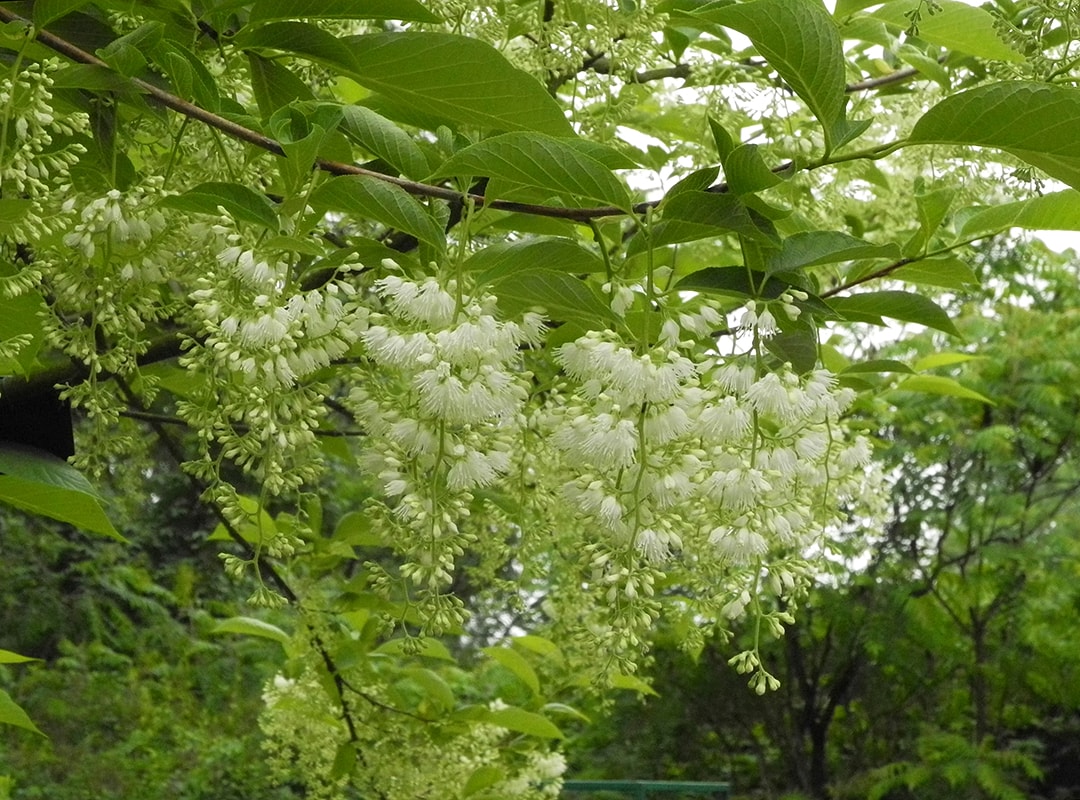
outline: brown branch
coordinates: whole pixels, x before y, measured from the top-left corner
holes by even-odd
[[[467,194],[463,197],[462,193],[447,187],[428,184],[388,175],[353,165],[318,158],[314,165],[319,169],[333,175],[348,175],[369,177],[395,185],[411,194],[450,201],[471,200],[477,207],[578,221],[586,221],[597,218],[626,215],[626,210],[615,206],[605,206],[590,208],[569,208],[488,199],[481,195]],[[142,93],[153,98],[162,105],[192,119],[197,120],[232,137],[278,156],[284,156],[284,150],[279,142],[258,132],[215,114],[141,79],[129,78],[130,83]],[[78,63],[111,69],[107,63],[60,37],[41,29],[35,31],[35,37],[38,42]],[[7,8],[0,7],[0,21],[30,23]],[[645,203],[634,207],[634,213],[641,213],[657,203]]]
[[[877,78],[868,79],[851,84],[848,84],[845,88],[845,93],[850,93],[873,90],[905,82],[915,77],[919,74],[918,70],[912,67],[907,67]]]

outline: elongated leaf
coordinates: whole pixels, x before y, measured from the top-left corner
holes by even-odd
[[[1009,81],[976,88],[948,97],[927,111],[916,123],[909,137],[911,143],[942,143],[993,147],[1010,153],[1075,188],[1080,190],[1080,89],[1048,84],[1020,81]]]
[[[920,188],[915,194],[916,205],[918,210],[920,227],[904,246],[903,251],[904,255],[911,257],[924,253],[931,238],[938,230],[945,219],[955,195],[955,190],[947,188],[924,190]],[[921,182],[917,179],[917,187]]]
[[[955,380],[946,376],[930,375],[913,375],[900,382],[895,389],[899,390],[949,396],[979,401],[991,405],[996,405],[993,401],[981,394],[962,385]]]
[[[678,181],[665,195],[664,202],[682,193],[689,191],[705,191],[717,180],[720,170],[716,167],[706,167],[693,172]]]
[[[22,728],[43,736],[45,735],[32,721],[26,713],[10,696],[6,691],[0,689],[0,724],[7,724]]]
[[[276,50],[293,53],[322,64],[330,68],[350,74],[355,72],[357,68],[352,49],[343,41],[313,24],[294,21],[274,22],[260,26],[246,26],[235,36],[234,43],[242,49]]]
[[[446,242],[444,232],[427,211],[417,200],[400,188],[384,181],[365,176],[338,176],[320,185],[311,195],[310,202],[313,207],[339,211],[376,221],[411,234],[439,252],[445,251]]]
[[[860,373],[900,373],[909,374],[913,373],[913,369],[902,362],[888,359],[877,359],[868,361],[851,363],[841,370],[841,374]]]
[[[478,273],[476,281],[480,284],[487,284],[508,277],[514,273],[541,270],[565,272],[572,275],[602,272],[604,267],[601,257],[571,240],[559,238],[527,240],[523,242],[499,243],[479,251],[466,261],[463,269]]]
[[[641,694],[646,694],[659,697],[659,695],[647,682],[634,675],[624,674],[616,675],[611,678],[611,684],[614,688],[635,691]]]
[[[417,0],[258,0],[253,7],[249,19],[250,23],[262,22],[279,19],[318,18],[368,19],[385,19],[406,21],[437,22],[442,20]]]
[[[920,285],[929,285],[952,289],[961,289],[976,285],[980,282],[972,269],[966,262],[956,256],[948,255],[940,258],[923,259],[907,265],[891,273],[892,278]]]
[[[1013,227],[1037,230],[1080,230],[1080,192],[1072,189],[1044,195],[1027,200],[986,207],[975,207],[963,209],[957,212],[956,217],[960,235],[965,238],[984,233],[997,233]]]
[[[675,287],[677,291],[697,291],[744,298],[774,300],[794,285],[775,276],[768,276],[759,271],[748,270],[745,266],[730,266],[728,267],[709,267],[686,276]],[[818,297],[809,293],[806,301],[795,300],[795,305],[819,318],[835,318],[835,312]]]
[[[421,667],[413,667],[404,671],[405,680],[422,691],[426,699],[431,702],[441,714],[452,710],[456,703],[453,691],[447,682],[434,671]]]
[[[812,324],[793,324],[782,330],[764,342],[767,349],[783,361],[790,363],[796,373],[803,374],[814,368],[818,361],[818,339],[816,329]],[[800,318],[799,323],[804,322]]]
[[[345,106],[343,110],[342,130],[350,137],[374,155],[396,168],[403,175],[418,180],[427,175],[430,169],[426,158],[411,136],[391,121],[372,110],[359,106]]]
[[[36,27],[41,28],[83,6],[88,4],[89,0],[36,0],[33,6],[33,21]]]
[[[843,315],[886,317],[901,321],[921,324],[958,337],[959,333],[945,311],[935,303],[922,295],[901,291],[880,291],[859,294],[830,300],[830,305]]]
[[[579,279],[567,274],[546,270],[535,270],[526,272],[516,272],[493,284],[492,291],[500,300],[500,306],[510,315],[536,307],[543,308],[550,319],[561,321],[577,321],[587,326],[594,326],[614,319],[613,312],[590,288]]]
[[[182,194],[168,197],[161,201],[161,206],[196,213],[220,215],[219,207],[222,208],[237,220],[263,226],[272,230],[277,231],[277,213],[268,198],[243,185],[218,182],[206,182]]]
[[[515,637],[513,641],[514,645],[525,649],[543,656],[557,664],[561,665],[565,664],[565,658],[560,648],[553,642],[549,639],[536,635],[524,635],[526,636]]]
[[[516,707],[510,707],[501,709],[485,710],[481,718],[490,723],[514,731],[541,738],[550,738],[561,739],[566,737],[552,722],[542,715]]]
[[[210,631],[214,634],[235,634],[265,638],[275,641],[284,646],[291,642],[291,637],[282,629],[274,625],[261,620],[249,617],[238,616],[219,621]]]
[[[822,4],[808,0],[753,0],[749,2],[709,8],[696,12],[696,16],[734,29],[749,37],[758,51],[804,101],[824,128],[827,145],[830,149],[845,138],[845,71],[842,42],[837,26]]]
[[[476,39],[444,33],[394,32],[352,37],[345,41],[354,52],[357,72],[353,77],[361,84],[400,103],[418,107],[447,119],[493,130],[532,130],[558,136],[573,136],[573,131],[560,106],[536,79],[515,67],[496,49]]]
[[[506,775],[504,770],[498,767],[484,764],[478,767],[471,773],[462,792],[462,797],[468,797],[491,787],[505,779]]]
[[[102,508],[100,498],[84,476],[62,459],[32,448],[8,444],[0,444],[0,500],[22,510],[59,520],[91,532],[102,534],[121,542],[127,542],[115,529]]]
[[[33,364],[40,348],[44,332],[42,328],[41,316],[46,310],[45,301],[37,291],[28,291],[16,297],[3,300],[0,315],[0,343],[17,336],[30,337],[29,341],[19,350],[13,358],[0,358],[0,376],[28,372]],[[0,261],[0,282],[4,278],[16,275],[18,271],[15,265]],[[0,203],[9,203],[3,199]]]
[[[269,119],[275,112],[293,102],[314,100],[314,95],[309,86],[284,65],[261,56],[253,52],[248,52],[248,59],[252,88],[262,119]]]
[[[540,694],[540,686],[538,676],[529,662],[517,651],[508,647],[485,647],[482,651],[508,670],[527,686],[535,696]]]
[[[723,161],[725,177],[730,192],[737,195],[755,192],[777,185],[783,180],[767,166],[758,146],[745,144],[734,148]]]
[[[0,649],[0,664],[22,663],[42,660],[36,658],[24,656],[7,650]]]
[[[995,17],[984,9],[955,0],[936,0],[934,13],[929,13],[924,9],[918,24],[918,37],[928,42],[982,58],[1018,62],[1022,62],[1024,57],[1000,37],[995,26]],[[920,7],[920,0],[894,0],[873,12],[872,16],[905,31],[912,23],[905,14]]]
[[[937,352],[924,357],[915,362],[914,369],[919,372],[946,366],[953,366],[957,364],[964,363],[982,358],[981,356],[963,353],[949,352]]]
[[[812,231],[793,234],[783,240],[780,250],[769,254],[766,261],[766,271],[771,274],[779,272],[792,271],[806,267],[862,259],[899,259],[901,254],[898,246],[894,244],[876,245],[839,231]]]
[[[517,184],[542,189],[569,199],[582,198],[629,210],[630,196],[625,186],[608,168],[592,157],[581,153],[568,142],[546,135],[528,132],[513,132],[485,140],[458,152],[435,173],[430,181],[453,176],[484,176],[503,179]]]
[[[734,195],[690,190],[679,194],[665,202],[663,206],[663,218],[651,228],[647,237],[644,231],[633,238],[628,245],[627,251],[628,257],[644,251],[649,247],[657,247],[689,241],[719,237],[727,234],[736,233],[765,244],[778,244],[779,240],[774,227],[767,219],[753,212],[738,198]]]

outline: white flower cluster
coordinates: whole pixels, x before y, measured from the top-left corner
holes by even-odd
[[[638,635],[624,629],[648,624],[655,608],[649,601],[657,575],[676,554],[699,565],[709,563],[750,574],[791,554],[803,557],[826,528],[837,521],[843,500],[861,493],[871,452],[866,439],[848,440],[837,419],[855,398],[852,390],[839,388],[833,375],[821,369],[800,377],[787,366],[767,372],[748,356],[723,359],[704,351],[695,357],[661,342],[645,352],[622,343],[613,332],[591,333],[559,348],[556,357],[569,379],[561,397],[549,404],[539,424],[565,470],[575,476],[562,486],[562,495],[590,525],[589,557],[595,585],[613,612],[611,628],[600,631],[614,649],[638,644]],[[778,593],[790,592],[802,576],[778,563],[771,567]],[[752,597],[748,590],[724,605],[727,617],[741,616]]]
[[[443,287],[433,277],[417,282],[391,275],[378,281],[375,288],[385,310],[371,315],[362,339],[370,367],[359,374],[348,404],[367,433],[363,466],[378,479],[383,494],[394,504],[394,519],[411,532],[406,538],[394,537],[413,561],[401,569],[415,584],[434,591],[450,582],[454,558],[465,541],[460,525],[468,515],[473,490],[493,485],[509,472],[523,422],[523,410],[529,394],[529,374],[522,372],[520,348],[539,344],[544,334],[543,317],[530,311],[518,322],[499,319],[494,297],[460,295],[453,280]]]
[[[206,445],[213,439],[221,445],[223,455],[253,473],[273,495],[295,489],[317,474],[320,462],[315,434],[323,409],[319,401],[325,389],[311,385],[317,372],[348,352],[364,329],[367,310],[357,301],[357,289],[343,281],[333,281],[319,288],[300,289],[286,261],[241,245],[239,237],[220,224],[205,230],[208,249],[217,254],[212,265],[202,264],[204,274],[197,279],[198,288],[190,294],[201,340],[181,362],[210,378],[192,398],[178,406],[181,413],[202,436]],[[203,456],[204,465],[213,463],[208,451]]]
[[[51,228],[40,204],[66,193],[69,187],[69,171],[86,149],[73,138],[89,131],[89,120],[84,112],[57,113],[53,105],[53,75],[60,67],[59,59],[51,59],[43,62],[23,64],[15,76],[9,72],[0,78],[0,109],[4,109],[0,155],[0,187],[5,198],[22,197],[34,201],[34,210],[21,221],[22,229],[17,237],[25,240],[37,238]]]

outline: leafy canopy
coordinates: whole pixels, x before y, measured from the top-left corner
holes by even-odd
[[[893,320],[958,335],[934,292],[968,286],[967,245],[1011,227],[1077,226],[1069,205],[1080,186],[1080,110],[1065,20],[1003,1],[992,8],[898,0],[876,8],[844,1],[831,13],[814,0],[763,0],[718,4],[561,0],[480,5],[440,2],[37,1],[1,7],[0,262],[0,397],[12,413],[73,407],[80,424],[74,466],[98,480],[119,462],[154,463],[150,442],[180,464],[218,517],[225,571],[251,586],[254,606],[295,610],[289,629],[250,617],[222,621],[220,633],[262,636],[281,643],[288,661],[267,691],[266,729],[285,780],[298,759],[315,794],[352,781],[381,797],[422,795],[431,785],[463,795],[557,792],[560,706],[545,694],[592,682],[642,689],[633,674],[660,614],[684,622],[688,646],[750,620],[750,645],[730,661],[758,693],[779,685],[760,660],[760,637],[781,634],[845,520],[874,521],[883,500],[870,444],[843,417],[869,372],[906,372],[901,388],[989,402],[953,380],[894,361],[847,362],[821,346],[822,332]],[[16,507],[119,538],[94,489],[30,423],[4,428],[0,498]],[[523,685],[516,702],[469,695],[439,636],[468,636],[485,615],[543,632],[485,652]],[[346,475],[352,509],[334,517],[321,487]],[[409,747],[410,779],[383,773]],[[452,764],[434,754],[449,746],[466,755]],[[2,721],[28,725],[11,704]]]

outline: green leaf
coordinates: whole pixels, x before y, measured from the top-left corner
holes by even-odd
[[[891,278],[915,284],[936,286],[951,289],[962,289],[978,285],[979,280],[969,265],[961,259],[951,254],[942,257],[923,259],[907,265],[891,273]]]
[[[931,300],[921,295],[908,292],[890,290],[858,294],[847,297],[830,299],[829,304],[842,315],[860,317],[866,315],[874,317],[886,317],[905,322],[917,323],[959,337],[959,333],[945,311]]]
[[[41,661],[41,659],[24,656],[4,649],[0,649],[0,664],[22,663],[34,661]]]
[[[238,499],[238,503],[246,518],[243,523],[236,527],[236,532],[244,541],[254,545],[259,545],[272,539],[277,534],[277,527],[273,519],[255,497],[240,495]],[[224,523],[219,523],[209,537],[207,541],[234,541]]]
[[[591,724],[591,719],[585,714],[579,710],[571,706],[561,703],[547,703],[543,705],[542,710],[547,714],[558,714],[574,718],[587,724]]]
[[[709,115],[708,121],[713,139],[718,155],[722,163],[736,147],[735,142],[730,132],[719,122]]]
[[[250,617],[237,616],[219,621],[211,630],[211,634],[235,634],[258,637],[273,640],[284,646],[288,645],[291,640],[290,635],[280,628],[272,624]]]
[[[1008,81],[975,88],[946,98],[926,112],[916,123],[908,139],[909,143],[938,143],[993,147],[1010,153],[1076,189],[1080,189],[1080,89],[1050,84],[1020,81]]]
[[[314,99],[314,95],[308,85],[284,65],[261,56],[253,52],[247,53],[252,88],[262,119],[268,119],[277,111],[295,101],[309,101]]]
[[[166,71],[179,94],[203,108],[215,112],[220,109],[220,94],[214,77],[196,54],[174,41],[162,40],[154,51],[154,57]]]
[[[517,651],[509,647],[482,647],[484,653],[508,670],[520,680],[536,695],[540,695],[540,686],[538,676],[529,662]]]
[[[144,69],[147,64],[146,54],[154,50],[161,40],[165,30],[163,23],[154,21],[144,23],[134,30],[114,40],[96,52],[97,56],[107,63],[119,73],[128,77],[133,77]]]
[[[543,308],[549,319],[559,321],[578,321],[590,327],[615,320],[613,312],[590,288],[579,279],[567,274],[546,270],[534,270],[514,273],[494,283],[490,289],[500,299],[500,308],[510,315],[536,307]]]
[[[388,119],[370,109],[359,106],[345,106],[343,110],[342,130],[348,136],[375,156],[383,160],[398,170],[401,174],[418,181],[429,173],[429,164],[423,153],[414,141],[412,137]]]
[[[557,136],[573,136],[573,131],[560,106],[534,77],[516,68],[496,49],[474,38],[443,33],[395,32],[357,36],[344,40],[355,53],[356,74],[352,76],[361,84],[403,105],[416,107],[449,120],[494,130],[531,130]]]
[[[735,29],[750,38],[757,50],[804,101],[823,127],[828,151],[846,137],[845,104],[845,68],[842,42],[837,26],[823,5],[813,0],[752,0],[751,2],[709,7],[695,12],[695,16]]]
[[[236,220],[262,226],[274,231],[278,228],[277,214],[270,200],[265,196],[243,185],[219,182],[208,182],[201,184],[182,194],[168,197],[161,201],[162,206],[184,211],[219,216],[221,207]]]
[[[914,369],[920,372],[945,366],[952,366],[957,364],[964,363],[982,358],[979,356],[963,353],[949,352],[937,352],[924,357],[916,361],[914,365]]]
[[[818,340],[816,328],[811,324],[789,324],[787,329],[783,329],[764,341],[766,349],[785,362],[789,362],[796,373],[803,374],[814,368],[818,361]]]
[[[771,245],[780,242],[775,229],[769,221],[749,210],[739,198],[729,194],[690,190],[679,194],[663,204],[663,216],[648,232],[642,231],[630,241],[627,250],[628,257],[643,252],[649,247],[657,247],[689,241],[713,238],[734,233],[740,234],[756,241]]]
[[[903,362],[887,359],[872,360],[852,363],[843,368],[840,374],[863,373],[897,373],[912,374],[914,370]]]
[[[6,691],[0,689],[0,724],[8,724],[28,730],[40,735],[45,736],[43,732],[37,728],[26,713],[10,696]]]
[[[417,200],[400,188],[381,180],[366,176],[337,176],[323,183],[311,195],[309,201],[313,207],[343,212],[376,221],[411,234],[434,249],[438,253],[442,253],[446,246],[445,234],[429,213]]]
[[[417,0],[258,0],[251,9],[249,24],[280,19],[319,18],[363,19],[381,19],[435,23],[443,21]]]
[[[471,773],[462,792],[462,797],[468,797],[491,787],[506,779],[506,773],[502,768],[491,765],[481,765]]]
[[[330,772],[331,780],[337,780],[343,778],[352,774],[358,764],[357,751],[356,743],[352,741],[344,741],[339,744],[335,756]]]
[[[744,144],[734,148],[723,161],[724,171],[729,191],[736,195],[751,193],[772,187],[782,182],[781,178],[767,166],[758,145]]]
[[[981,58],[1008,61],[1016,63],[1024,61],[1024,56],[1008,44],[998,34],[995,17],[984,9],[955,0],[936,0],[934,13],[928,13],[924,10],[918,23],[918,37],[926,42]],[[874,11],[871,16],[902,30],[909,29],[911,22],[906,14],[918,8],[923,3],[918,0],[895,0]]]
[[[508,707],[497,709],[486,709],[480,718],[489,723],[520,733],[541,738],[564,739],[564,734],[552,722],[542,715],[516,707]]]
[[[28,291],[16,297],[3,299],[0,317],[0,343],[16,336],[31,337],[29,341],[15,354],[14,358],[0,358],[0,375],[28,374],[38,354],[44,334],[42,327],[43,314],[48,310],[44,300],[37,291]],[[14,265],[0,260],[0,284],[7,278],[17,275],[18,270]],[[8,200],[0,200],[0,204],[8,203]]]
[[[89,0],[36,0],[33,5],[33,13],[32,17],[35,27],[41,28],[83,6],[88,4]]]
[[[371,525],[370,515],[361,511],[351,511],[342,516],[334,530],[333,539],[351,546],[370,547],[380,547],[386,545],[382,537]]]
[[[501,242],[487,247],[471,256],[464,264],[465,271],[477,273],[476,282],[481,285],[501,280],[516,273],[543,270],[563,272],[574,275],[604,272],[604,263],[600,256],[571,240],[560,238],[531,239],[520,242]]]
[[[659,697],[660,695],[645,681],[633,675],[625,674],[620,674],[612,677],[610,683],[613,688],[635,691],[641,694],[646,694]]]
[[[348,74],[354,73],[357,67],[352,48],[343,41],[315,25],[296,21],[270,23],[258,27],[246,26],[234,37],[234,44],[241,49],[276,50],[293,53],[317,62],[334,70]]]
[[[921,189],[921,179],[917,179],[915,197],[920,226],[903,248],[903,254],[910,257],[922,254],[925,250],[928,242],[944,221],[955,195],[955,190],[947,188],[940,188],[927,191]]]
[[[838,231],[812,231],[793,234],[783,240],[780,250],[767,254],[766,269],[767,274],[791,271],[817,265],[863,259],[899,259],[901,254],[898,246],[893,243],[877,245]]]
[[[700,291],[738,297],[772,299],[777,298],[792,285],[777,278],[765,275],[761,272],[749,270],[742,266],[731,266],[727,267],[709,267],[692,273],[678,282],[675,291]]]
[[[985,207],[973,207],[962,209],[956,213],[955,217],[959,235],[966,239],[982,233],[996,233],[1015,227],[1036,230],[1056,230],[1073,231],[1080,230],[1080,192],[1072,189],[1039,196],[1026,200]]]
[[[991,405],[996,405],[993,401],[981,394],[961,385],[955,380],[946,376],[928,375],[915,375],[906,378],[897,385],[896,390],[908,391],[949,396],[979,401]]]
[[[692,172],[677,182],[664,196],[664,203],[682,193],[689,191],[705,191],[718,179],[719,167],[706,167]]]
[[[91,532],[102,534],[121,542],[128,541],[117,532],[103,510],[99,497],[85,477],[66,462],[46,452],[27,447],[5,443],[0,446],[0,500],[21,510],[59,520]]]
[[[565,664],[565,658],[560,648],[554,642],[544,637],[530,634],[513,638],[513,645],[521,647],[544,657],[559,665]]]
[[[439,712],[443,713],[451,711],[456,703],[455,695],[449,684],[436,673],[429,669],[420,667],[413,667],[402,671],[406,680],[419,688],[427,699],[431,701]]]
[[[461,150],[453,156],[430,178],[429,182],[453,176],[491,177],[546,191],[570,200],[582,198],[628,210],[631,204],[629,192],[620,180],[606,167],[595,159],[580,152],[568,141],[537,133],[513,132],[491,138]]]
[[[96,65],[78,64],[70,64],[55,73],[53,87],[63,89],[82,89],[103,92],[107,91],[122,94],[136,94],[138,90],[133,85],[130,80],[109,67]]]

